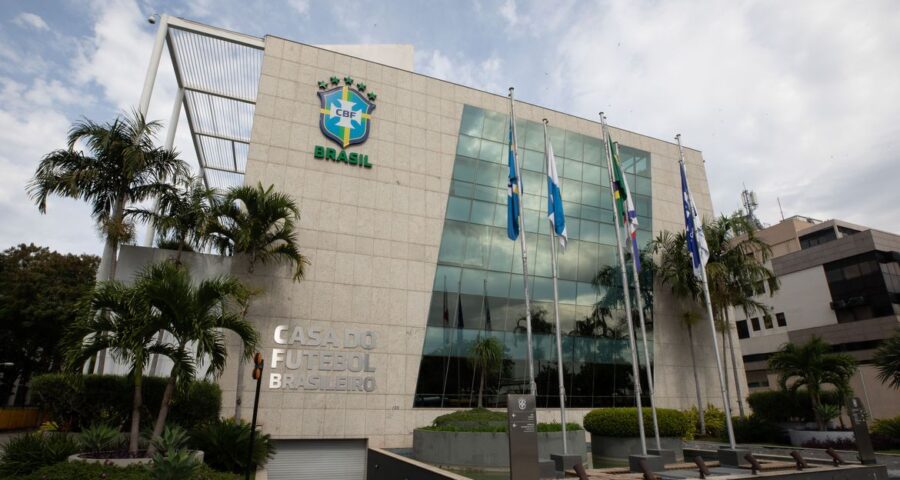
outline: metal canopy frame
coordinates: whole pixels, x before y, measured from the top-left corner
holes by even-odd
[[[265,44],[263,39],[209,26],[176,17],[166,16],[166,42],[179,89],[183,94],[182,104],[176,107],[183,107],[202,176],[207,186],[222,189],[243,184]]]

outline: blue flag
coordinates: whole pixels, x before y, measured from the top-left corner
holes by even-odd
[[[694,275],[699,278],[702,276],[702,270],[705,266],[709,257],[709,250],[701,224],[699,229],[696,224],[698,215],[693,199],[688,186],[684,164],[680,163],[680,169],[682,185],[684,216],[685,216],[685,227],[687,242],[687,246],[691,256]]]
[[[520,196],[515,157],[515,146],[513,142],[513,125],[510,121],[509,146],[509,153],[508,157],[509,171],[508,196],[507,207],[508,212],[507,221],[507,229],[508,237],[512,240],[517,240],[520,230],[519,221],[519,208]]]
[[[548,218],[560,243],[561,247],[565,250],[567,242],[567,234],[563,204],[561,197],[560,183],[557,172],[555,156],[549,139],[547,139],[545,150],[547,159],[548,173]]]

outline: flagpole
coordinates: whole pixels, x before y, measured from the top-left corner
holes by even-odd
[[[563,451],[563,455],[568,455],[566,432],[566,423],[567,421],[565,403],[565,393],[561,338],[560,316],[559,311],[558,278],[558,255],[557,251],[555,227],[552,221],[547,220],[550,224],[551,255],[555,318],[556,341],[558,368],[559,395],[561,420]],[[545,152],[549,162],[549,153],[548,146],[549,142],[547,128],[548,120],[543,118],[544,128]],[[548,176],[550,173],[548,163]],[[548,189],[548,196],[551,195]]]
[[[618,220],[619,216],[618,207],[614,193],[614,181],[612,171],[612,154],[609,144],[609,134],[603,113],[600,111],[601,126],[603,131],[612,203],[616,235],[618,258],[621,272],[625,309],[632,360],[632,365],[637,415],[642,454],[647,456],[647,449],[641,399],[641,390],[636,343],[634,337],[634,327],[631,312],[631,304],[621,236]]]
[[[642,340],[644,355],[646,363],[645,371],[648,385],[653,425],[657,450],[662,450],[661,442],[658,424],[657,412],[655,403],[654,384],[654,379],[647,339],[647,334],[645,324],[644,307],[641,292],[641,288],[637,263],[640,258],[633,258],[632,263],[632,270],[634,277],[634,282],[635,294],[639,318],[639,324],[642,336]],[[634,255],[639,255],[639,251],[635,251]],[[616,145],[616,152],[618,155],[618,145]]]
[[[713,344],[713,349],[715,353],[716,363],[723,401],[726,424],[731,449],[736,449],[736,442],[732,423],[731,410],[726,392],[726,384],[724,376],[721,357],[719,353],[716,328],[712,308],[705,265],[701,262],[700,266],[702,284]],[[677,134],[675,138],[678,145],[680,157],[679,163],[681,168],[685,170],[685,163],[683,150],[681,142],[681,135]],[[694,228],[696,232],[696,219],[695,217]],[[685,182],[687,182],[686,173],[685,174]]]
[[[513,160],[516,174],[519,199],[518,209],[523,275],[524,293],[526,320],[527,352],[529,382],[530,394],[536,396],[537,392],[534,369],[532,332],[529,285],[528,278],[525,218],[524,213],[524,196],[522,180],[522,172],[519,167],[516,125],[514,103],[514,87],[510,87],[509,91],[512,137],[512,144]]]
[[[443,408],[446,395],[446,388],[449,374],[450,364],[450,360],[453,350],[453,338],[451,335],[450,340],[450,344],[448,348],[447,361],[443,382],[443,386],[440,407]],[[458,310],[461,303],[459,297],[454,310],[454,319],[457,319],[459,314]],[[458,282],[458,296],[461,296],[461,272],[460,274],[460,278]],[[445,292],[446,290],[446,276],[445,278]],[[454,328],[458,328],[458,326]]]

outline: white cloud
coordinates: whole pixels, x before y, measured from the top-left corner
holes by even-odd
[[[900,232],[900,219],[895,214],[900,195],[887,185],[875,191],[858,182],[900,175],[895,153],[900,149],[900,128],[896,123],[896,105],[900,104],[900,63],[890,60],[900,57],[900,14],[889,1],[873,4],[865,9],[846,9],[833,2],[775,2],[703,4],[642,2],[612,2],[608,8],[569,18],[550,56],[557,59],[555,93],[547,94],[543,102],[594,119],[598,110],[606,110],[613,124],[668,140],[681,131],[686,144],[703,150],[716,211],[728,213],[738,207],[742,181],[758,192],[764,222],[778,221],[777,196],[782,197],[785,213],[838,218]]]
[[[32,28],[38,30],[49,30],[49,26],[43,19],[43,18],[36,14],[27,12],[22,12],[14,18],[14,22],[21,27]]]
[[[288,0],[288,5],[297,13],[301,15],[305,16],[309,14],[310,6],[310,0]]]
[[[508,27],[515,27],[519,22],[519,18],[516,4],[515,0],[504,0],[498,10],[499,14],[506,22]]]
[[[495,93],[505,90],[502,86],[503,63],[501,59],[493,56],[481,61],[473,61],[460,56],[456,56],[452,58],[440,50],[425,51],[417,50],[415,54],[416,71],[430,76]]]

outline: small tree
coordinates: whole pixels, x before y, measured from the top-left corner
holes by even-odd
[[[878,369],[878,378],[881,382],[886,384],[895,389],[900,389],[900,329],[897,329],[893,335],[882,343],[876,351],[873,359],[874,363]]]
[[[137,287],[125,285],[117,281],[99,283],[87,301],[79,320],[67,334],[69,367],[76,370],[81,368],[86,360],[98,352],[109,349],[114,358],[130,367],[134,388],[129,443],[129,453],[133,456],[137,455],[140,430],[140,418],[143,405],[142,389],[143,371],[153,353],[170,355],[171,351],[165,346],[155,345],[153,339],[155,332],[160,328],[150,306]]]
[[[163,430],[177,383],[185,384],[194,378],[198,363],[208,363],[206,376],[213,378],[218,377],[224,369],[227,358],[227,348],[222,330],[228,330],[236,334],[243,343],[242,357],[249,357],[257,346],[258,334],[249,323],[226,308],[226,302],[241,292],[244,288],[236,278],[228,276],[202,281],[194,285],[186,268],[170,262],[148,266],[138,277],[135,286],[153,309],[171,340],[164,343],[170,353],[173,365],[163,396],[151,439],[159,438]],[[155,448],[151,445],[148,456],[153,456]]]
[[[481,371],[477,405],[479,409],[483,407],[483,394],[486,378],[490,374],[501,366],[503,361],[503,347],[501,343],[497,338],[490,336],[479,337],[472,346],[470,352],[470,357],[476,369]]]
[[[300,218],[299,209],[294,201],[288,195],[274,191],[274,187],[263,188],[262,183],[255,186],[241,186],[230,189],[215,213],[217,220],[210,228],[213,245],[223,254],[244,256],[247,261],[247,273],[252,274],[257,264],[286,263],[293,267],[293,279],[298,282],[303,276],[308,260],[298,249],[296,235],[296,223]],[[234,418],[240,421],[244,376],[244,356],[238,362]],[[254,296],[263,293],[261,289],[248,287],[239,300],[241,318],[245,320]]]
[[[820,430],[826,430],[825,419],[821,416],[822,410],[821,392],[823,385],[828,384],[839,387],[856,372],[856,362],[851,356],[844,354],[830,353],[831,347],[818,336],[813,336],[810,341],[802,345],[787,343],[769,359],[769,368],[779,373],[779,382],[782,389],[797,390],[800,386],[805,386],[809,395],[817,425]],[[788,386],[790,380],[794,381]]]

